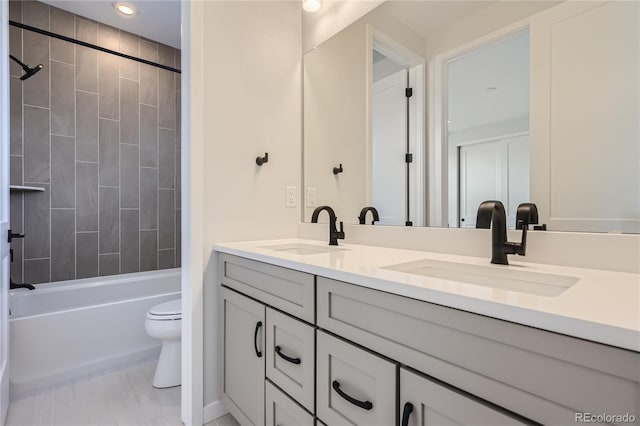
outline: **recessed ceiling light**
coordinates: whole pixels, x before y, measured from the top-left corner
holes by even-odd
[[[305,11],[310,12],[315,12],[319,10],[321,6],[321,0],[303,0],[302,2],[303,8]]]
[[[116,10],[120,13],[126,16],[132,16],[136,15],[136,9],[131,4],[123,2],[114,2],[113,5]]]

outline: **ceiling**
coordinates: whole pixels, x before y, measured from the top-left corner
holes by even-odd
[[[448,115],[450,131],[460,131],[529,116],[529,33],[526,31],[484,46],[448,64],[447,69],[448,93]]]
[[[112,0],[39,0],[44,3],[120,29],[180,49],[181,35],[180,26],[181,4],[180,0],[131,0],[126,2],[134,6],[138,13],[132,17],[126,17],[120,14],[114,9]]]
[[[449,1],[436,0],[430,1],[409,1],[398,0],[394,1],[387,1],[378,7],[379,12],[387,13],[419,35],[423,38],[426,39],[438,34],[449,26],[479,12],[497,3],[497,0],[475,0],[467,1],[463,0]]]

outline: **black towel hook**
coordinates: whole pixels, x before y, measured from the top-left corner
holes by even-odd
[[[334,175],[338,175],[338,174],[343,172],[342,162],[341,164],[340,162],[339,167],[333,167],[333,173]]]
[[[268,154],[266,151],[264,157],[259,157],[261,156],[256,157],[256,164],[259,166],[263,166],[261,165],[268,162]]]

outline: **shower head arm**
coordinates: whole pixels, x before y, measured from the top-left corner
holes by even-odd
[[[18,59],[14,56],[10,54],[10,58],[20,65],[25,72],[29,72],[31,69],[31,67],[30,67]]]
[[[35,67],[31,67],[27,65],[18,59],[14,56],[10,54],[10,58],[16,62],[21,66],[25,73],[24,75],[20,77],[20,80],[25,80],[29,78],[35,74],[39,71],[45,67],[41,64],[40,64]]]

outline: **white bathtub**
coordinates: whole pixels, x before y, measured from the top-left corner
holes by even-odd
[[[20,289],[10,291],[10,379],[11,395],[15,395],[119,365],[157,356],[160,348],[160,342],[147,336],[144,328],[145,314],[153,306],[180,296],[180,268],[167,270],[136,273],[36,285],[36,290],[31,291]]]

